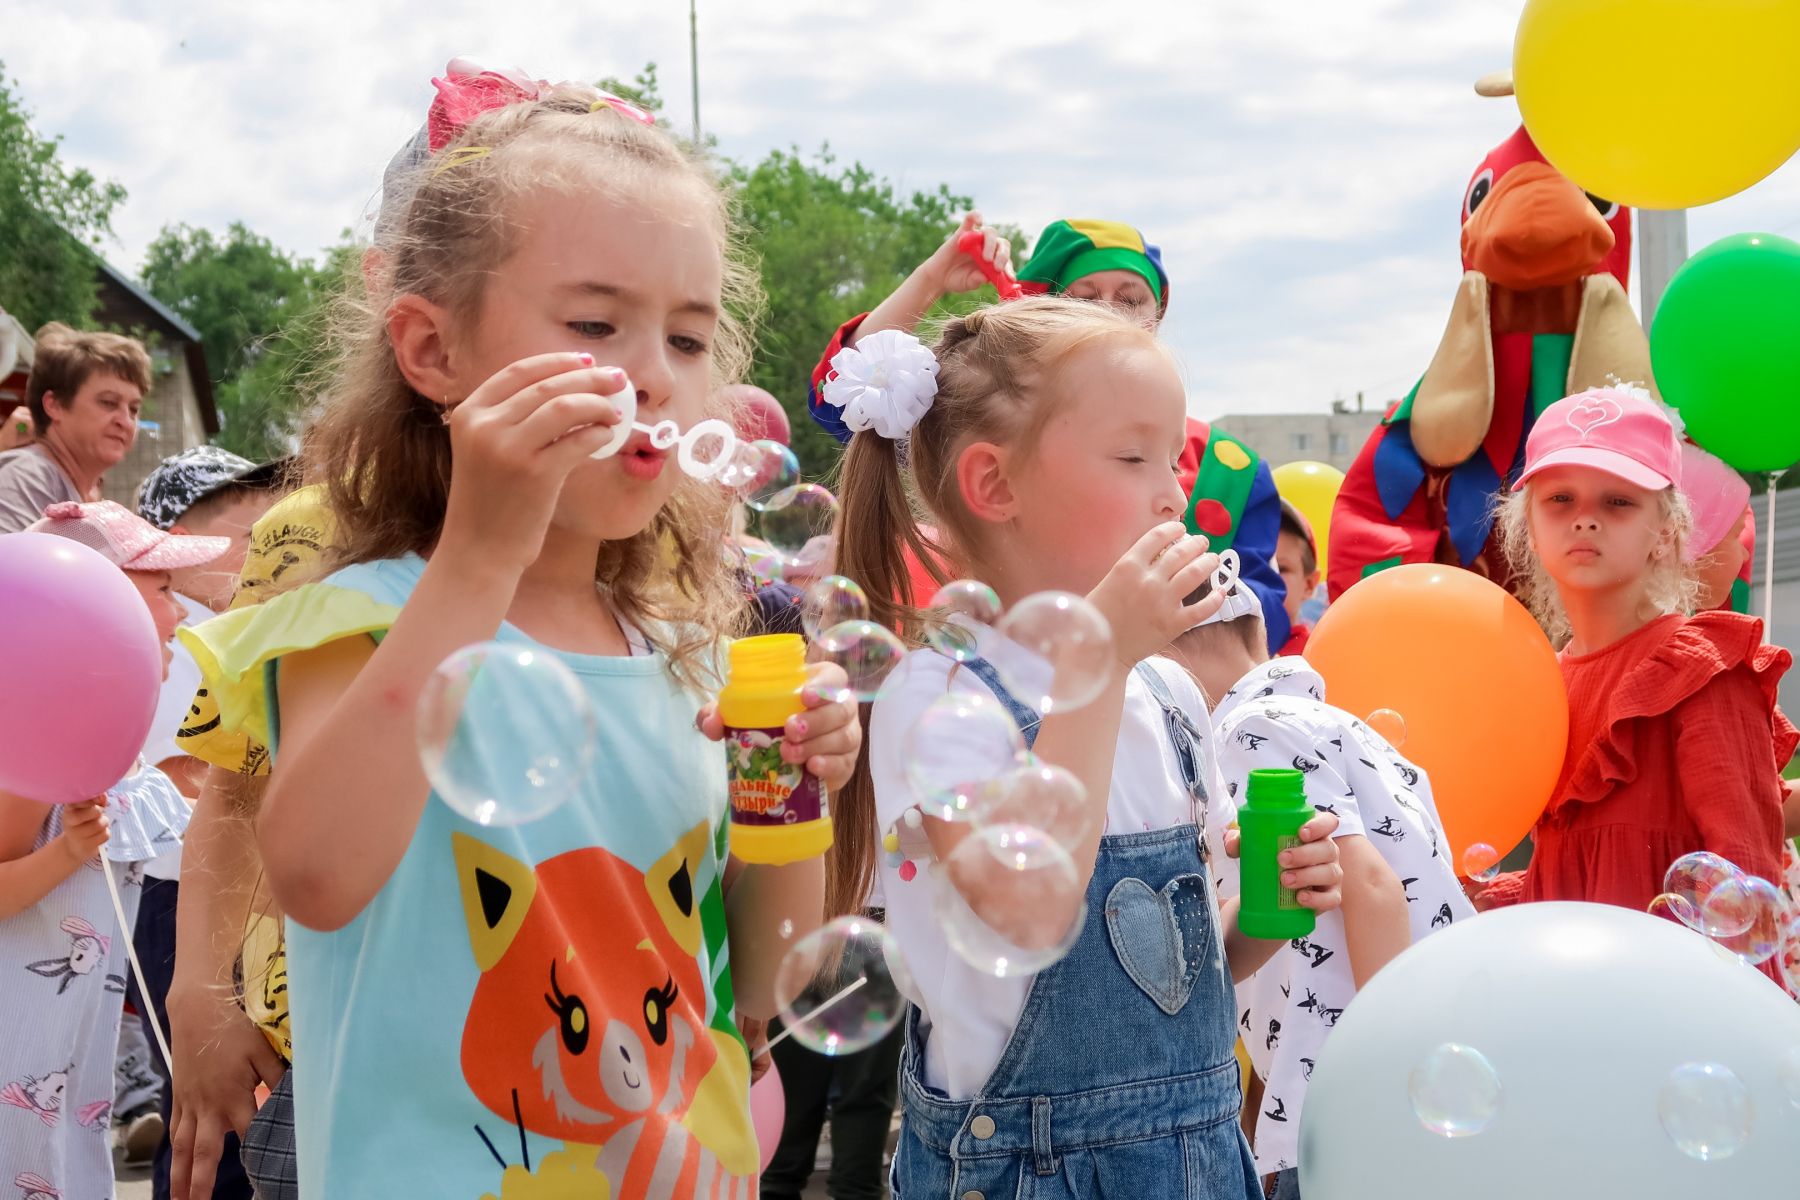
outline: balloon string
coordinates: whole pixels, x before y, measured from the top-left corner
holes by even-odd
[[[102,857],[102,873],[105,877],[114,912],[117,918],[131,968],[138,985],[140,1001],[144,1004],[144,1013],[171,1079],[173,1074],[172,1055],[159,1018],[150,999],[150,992],[132,939],[133,923],[127,921],[117,883],[109,862]]]
[[[864,985],[868,982],[867,976],[862,976],[827,999],[810,1012],[791,1024],[786,1024],[781,1032],[762,1046],[757,1052],[757,1056],[766,1055],[776,1045],[790,1037],[798,1026],[814,1019]]]
[[[1776,529],[1776,511],[1777,485],[1785,470],[1780,470],[1767,473],[1767,515],[1765,536],[1764,605],[1764,635],[1766,643],[1772,640],[1774,582],[1774,556]]]

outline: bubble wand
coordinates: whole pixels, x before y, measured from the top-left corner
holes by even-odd
[[[986,234],[981,230],[972,229],[960,234],[955,245],[959,251],[974,258],[983,275],[995,288],[1001,300],[1019,299],[1023,294],[1022,288],[1017,279],[1003,271],[981,253]]]
[[[635,385],[626,377],[620,390],[602,397],[616,404],[620,415],[610,440],[590,456],[598,461],[618,454],[634,432],[644,432],[653,449],[662,450],[678,447],[677,460],[682,470],[696,479],[709,480],[716,477],[730,465],[738,448],[738,435],[727,422],[717,418],[702,420],[684,433],[674,420],[664,420],[651,425],[637,421],[637,402]],[[718,439],[719,449],[710,457],[702,457],[700,451],[710,437]]]

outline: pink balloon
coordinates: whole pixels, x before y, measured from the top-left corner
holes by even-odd
[[[768,1071],[751,1085],[749,1097],[752,1122],[760,1152],[760,1170],[767,1170],[776,1152],[785,1122],[785,1092],[776,1066],[771,1062]]]
[[[0,536],[0,591],[11,634],[0,654],[0,692],[8,697],[9,728],[0,743],[0,790],[48,803],[76,803],[97,796],[126,776],[142,749],[152,721],[163,676],[163,659],[156,628],[143,598],[122,570],[93,550],[69,539],[42,533],[22,532]]]

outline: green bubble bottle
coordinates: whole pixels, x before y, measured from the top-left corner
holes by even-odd
[[[1306,799],[1302,772],[1291,769],[1265,769],[1250,771],[1243,806],[1237,812],[1241,836],[1239,929],[1246,935],[1269,940],[1286,940],[1312,935],[1317,920],[1314,911],[1299,904],[1295,890],[1282,886],[1278,854],[1300,843],[1299,830],[1316,812]]]
[[[786,721],[805,710],[800,696],[806,680],[805,643],[799,635],[783,634],[738,639],[729,646],[729,678],[718,699],[728,759],[728,783],[731,812],[731,852],[743,862],[765,864],[785,864],[818,857],[832,845],[833,832],[824,785],[801,764],[785,762],[781,756]]]

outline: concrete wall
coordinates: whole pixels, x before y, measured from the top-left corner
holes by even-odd
[[[1800,490],[1788,490],[1777,495],[1773,612],[1767,640],[1800,653]],[[1767,498],[1759,487],[1752,499],[1759,537],[1753,570],[1751,612],[1759,617],[1763,616],[1766,592],[1763,585],[1766,548],[1762,539],[1766,536]],[[1800,667],[1786,675],[1781,688],[1782,707],[1792,718],[1800,719]]]
[[[1364,411],[1266,414],[1235,414],[1218,417],[1210,422],[1246,443],[1273,465],[1299,460],[1324,462],[1347,472],[1382,415],[1376,407]]]

